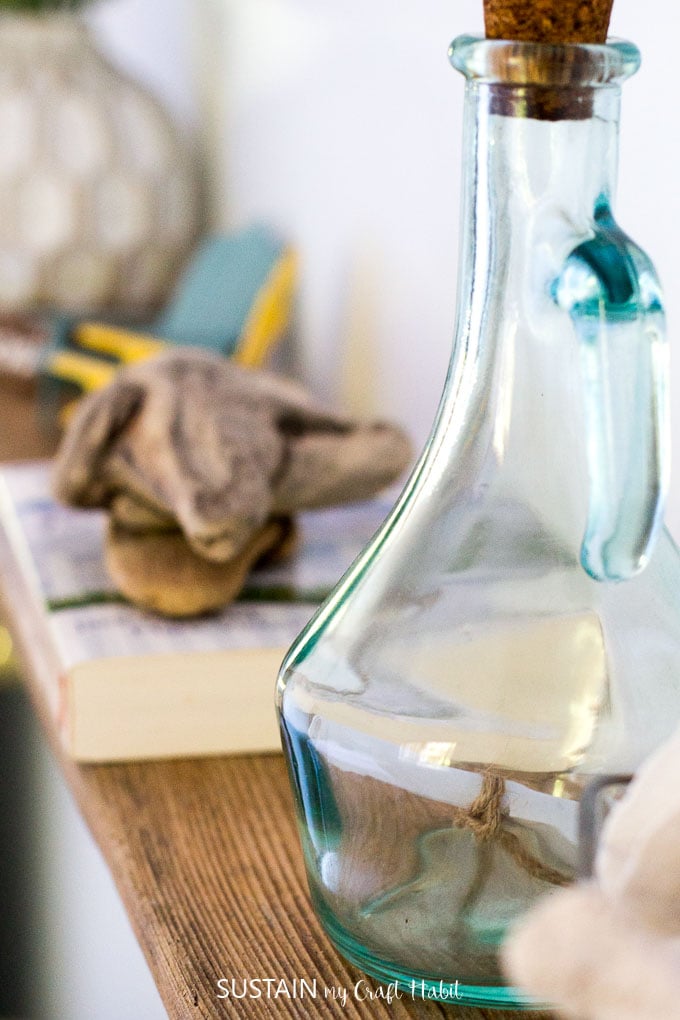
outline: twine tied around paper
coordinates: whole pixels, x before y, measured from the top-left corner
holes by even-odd
[[[506,792],[506,780],[490,771],[485,771],[480,792],[468,808],[453,807],[452,823],[455,827],[471,831],[479,843],[487,844],[494,840],[505,850],[518,865],[531,876],[552,885],[563,886],[571,884],[571,879],[560,871],[543,863],[523,845],[517,835],[505,827],[505,821],[508,816],[508,811],[503,809],[503,802]]]

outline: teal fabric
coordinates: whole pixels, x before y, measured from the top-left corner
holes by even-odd
[[[190,258],[168,304],[154,321],[148,323],[101,320],[178,344],[207,348],[229,356],[233,354],[256,298],[285,249],[283,244],[269,227],[251,226],[228,236],[209,236],[202,241]],[[84,351],[73,342],[73,331],[84,317],[55,314],[51,320],[51,337],[44,350],[38,382],[39,404],[42,417],[51,426],[56,420],[59,407],[63,401],[79,395],[80,387],[50,375],[50,361],[56,351],[70,348],[91,357],[116,363],[117,358],[97,351]]]
[[[204,239],[192,257],[169,303],[148,331],[159,338],[180,344],[206,347],[229,355],[233,353],[255,299],[283,251],[283,246],[269,229],[258,225],[229,236],[215,236]]]

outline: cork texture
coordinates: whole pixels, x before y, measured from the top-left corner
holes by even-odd
[[[572,43],[593,44],[603,44],[606,40],[613,0],[484,0],[485,29],[487,38],[558,44]]]

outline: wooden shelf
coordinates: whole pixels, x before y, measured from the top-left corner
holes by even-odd
[[[68,774],[82,808],[109,865],[170,1017],[174,1018],[269,1017],[419,1018],[451,1016],[470,1018],[516,1016],[495,1011],[460,1009],[405,999],[390,1004],[380,1001],[356,1001],[353,987],[364,975],[344,963],[323,933],[309,903],[284,761],[279,755],[69,768]],[[290,988],[295,977],[317,985],[318,998],[218,1000],[218,979],[257,978],[285,979]],[[347,988],[347,1004],[324,998],[324,988]],[[367,986],[375,991],[378,983],[367,978]]]

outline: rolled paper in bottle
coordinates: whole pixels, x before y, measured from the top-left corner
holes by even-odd
[[[495,769],[526,778],[567,772],[577,764],[584,748],[591,743],[600,709],[607,697],[608,675],[604,641],[599,620],[593,611],[527,620],[521,625],[496,623],[468,629],[468,635],[447,634],[439,639],[434,636],[421,648],[413,632],[405,628],[402,642],[395,641],[370,660],[362,660],[361,672],[377,683],[380,676],[392,676],[401,664],[406,666],[416,701],[409,711],[390,719],[389,738],[384,731],[384,713],[366,711],[349,698],[327,704],[325,717],[335,725],[400,747],[403,760],[409,749],[418,748],[418,760],[439,768],[465,763],[494,763]],[[442,706],[435,725],[416,710],[420,698],[439,697]],[[456,700],[450,700],[450,691],[455,680]],[[298,693],[298,703],[307,704],[304,692]],[[310,699],[307,710],[312,714],[314,703]],[[357,673],[356,684],[360,690],[361,678]]]

